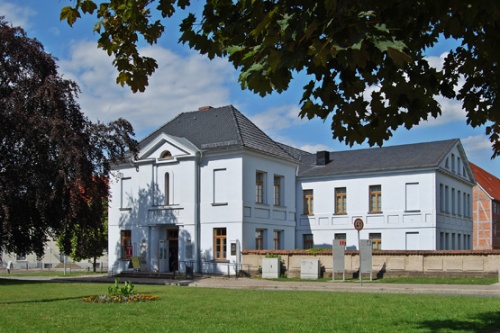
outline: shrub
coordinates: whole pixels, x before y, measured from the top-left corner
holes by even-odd
[[[108,286],[108,294],[104,295],[94,295],[84,298],[83,301],[85,303],[126,303],[147,302],[157,300],[160,298],[156,295],[151,295],[138,293],[134,293],[134,285],[129,281],[125,281],[123,287],[120,287],[119,283],[120,279],[116,277],[114,286]]]

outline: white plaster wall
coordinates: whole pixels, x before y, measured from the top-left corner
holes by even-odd
[[[364,228],[360,236],[368,238],[368,233],[382,233],[382,249],[406,249],[406,232],[419,232],[419,249],[434,249],[436,242],[435,237],[436,217],[435,204],[436,196],[434,172],[429,171],[420,173],[414,172],[408,173],[359,176],[355,178],[325,179],[299,179],[297,183],[297,208],[299,212],[297,222],[296,248],[301,248],[303,244],[302,234],[313,234],[315,247],[330,247],[335,233],[347,233],[347,246],[357,248],[357,232],[353,226],[353,221],[357,218],[361,218],[364,222]],[[419,209],[415,211],[405,211],[406,189],[406,183],[419,183]],[[369,213],[369,185],[381,185],[382,191],[382,213]],[[335,190],[339,187],[345,187],[347,191],[347,215],[335,215]],[[306,189],[312,189],[314,194],[314,216],[306,216],[302,214],[302,192]]]
[[[233,152],[233,155],[210,155],[203,157],[201,171],[201,224],[211,223],[241,222],[242,216],[242,156]],[[226,193],[216,202],[214,195],[214,170],[225,170],[222,189]]]
[[[295,195],[296,170],[298,166],[294,163],[280,160],[249,152],[244,155],[243,170],[243,215],[244,235],[242,244],[244,249],[250,250],[256,247],[255,235],[257,229],[265,230],[264,240],[263,249],[274,249],[274,231],[278,230],[282,231],[282,249],[294,249],[295,243],[294,238],[296,218]],[[256,172],[265,172],[264,191],[264,203],[256,203]],[[274,175],[282,177],[282,205],[278,206],[274,206]]]
[[[108,237],[109,259],[109,270],[115,272],[126,269],[126,265],[129,261],[121,262],[120,243],[120,230],[128,229],[132,230],[132,242],[134,246],[134,256],[146,255],[150,271],[157,269],[159,239],[167,236],[160,235],[158,226],[174,225],[180,227],[184,232],[179,232],[179,244],[179,260],[183,261],[185,238],[190,238],[194,242],[194,200],[196,163],[194,156],[181,160],[151,159],[139,162],[136,166],[128,165],[122,166],[113,171],[114,176],[110,182],[110,189],[111,197],[108,210],[109,218],[109,233]],[[165,172],[170,173],[170,205],[165,205]],[[126,191],[122,193],[122,183],[124,179],[127,183]],[[120,173],[120,178],[116,177]]]

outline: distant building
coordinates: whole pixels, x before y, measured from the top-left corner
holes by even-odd
[[[477,250],[494,249],[500,249],[500,179],[487,172],[473,163],[469,163],[474,174],[477,184],[473,190],[473,218],[474,224],[473,245],[473,249]]]

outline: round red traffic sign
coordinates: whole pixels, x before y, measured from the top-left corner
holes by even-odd
[[[356,220],[355,218],[354,224],[354,228],[358,231],[362,230],[364,226],[364,223],[362,219],[361,218],[357,218]]]

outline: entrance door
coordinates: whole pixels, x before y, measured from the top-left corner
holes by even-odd
[[[168,248],[169,260],[168,258],[169,271],[171,272],[178,271],[179,267],[179,256],[178,233],[178,229],[169,229],[168,231],[167,229]]]
[[[168,241],[166,240],[159,240],[159,271],[162,272],[167,272],[168,270]]]

